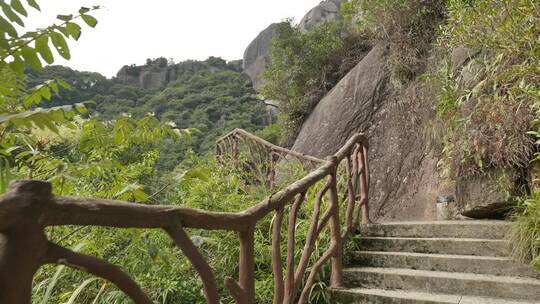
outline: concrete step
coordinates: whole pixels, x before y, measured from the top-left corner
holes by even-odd
[[[529,278],[506,276],[500,276],[464,273],[419,270],[415,270],[398,268],[378,268],[367,267],[363,268],[348,268],[344,270],[344,282],[346,287],[354,287],[382,289],[399,289],[407,291],[419,291],[431,293],[438,293],[454,295],[462,295],[482,297],[487,297],[533,301],[538,301],[540,298],[540,280]]]
[[[385,237],[414,237],[425,238],[429,237],[442,238],[471,238],[494,239],[503,239],[507,232],[510,223],[503,221],[487,220],[473,221],[446,221],[424,222],[400,222],[376,224],[365,225],[360,227],[360,233],[362,236]]]
[[[359,249],[365,251],[409,252],[424,253],[449,254],[484,256],[499,256],[503,257],[508,255],[508,244],[505,240],[485,239],[453,238],[421,238],[399,237],[357,237],[354,239],[357,244]]]
[[[390,303],[395,304],[530,304],[539,302],[494,298],[442,294],[413,291],[392,290],[376,289],[355,288],[351,289],[330,289],[331,299],[330,303],[339,304],[386,304]]]
[[[511,258],[503,257],[439,254],[433,254],[406,252],[361,251],[355,251],[350,254],[350,266],[380,267],[401,268],[453,272],[499,275],[532,277],[540,280],[540,272],[533,271],[533,266],[516,263]]]

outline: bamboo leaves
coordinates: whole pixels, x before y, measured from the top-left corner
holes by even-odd
[[[81,19],[86,24],[91,27],[97,26],[97,20],[92,16],[89,13],[100,8],[97,6],[90,8],[81,8],[78,15],[58,15],[57,19],[63,22],[59,25],[54,25],[34,31],[19,33],[14,24],[24,28],[24,20],[28,15],[27,7],[19,0],[12,0],[9,4],[4,1],[0,1],[0,7],[2,14],[0,14],[0,69],[7,66],[14,72],[19,75],[23,75],[25,67],[29,67],[35,70],[40,70],[44,64],[52,64],[54,60],[52,49],[53,47],[63,59],[70,59],[71,56],[67,40],[70,39],[79,40],[82,31],[81,26],[77,23],[77,19]],[[33,1],[27,1],[27,5],[37,10],[41,10],[37,2]],[[52,48],[49,44],[52,43]]]

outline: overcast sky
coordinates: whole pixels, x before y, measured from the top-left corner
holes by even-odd
[[[132,0],[39,0],[43,12],[32,14],[26,23],[30,27],[41,27],[54,23],[56,14],[65,14],[76,13],[80,6],[103,5],[104,9],[93,14],[100,22],[95,29],[83,27],[83,33],[79,41],[70,43],[73,58],[68,62],[59,59],[56,63],[67,65],[75,69],[85,71],[97,71],[108,77],[114,76],[124,64],[143,64],[146,59],[162,56],[179,61],[190,59],[203,60],[210,56],[218,56],[228,60],[241,59],[246,47],[256,35],[271,23],[291,18],[297,22],[314,6],[321,0]]]

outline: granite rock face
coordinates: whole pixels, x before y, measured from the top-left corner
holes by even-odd
[[[298,26],[301,31],[306,32],[310,30],[317,25],[323,22],[336,20],[341,18],[340,11],[341,5],[347,1],[345,0],[327,0],[322,2],[307,13],[300,22]]]
[[[518,177],[517,173],[506,170],[492,168],[483,174],[459,179],[456,183],[457,208],[462,215],[472,218],[487,219],[485,218],[500,219],[505,217],[512,208],[511,195],[516,195],[516,184]]]
[[[220,58],[215,57],[211,57],[204,61],[188,60],[175,64],[163,66],[147,65],[139,66],[131,65],[122,67],[116,76],[116,80],[122,84],[129,85],[146,89],[159,89],[174,81],[181,75],[191,75],[202,71],[217,72],[227,70],[242,72],[242,60],[226,61]]]
[[[318,157],[324,157],[333,153],[343,145],[350,136],[360,130],[366,130],[371,122],[371,116],[380,104],[386,76],[385,61],[385,46],[378,46],[371,50],[358,65],[354,68],[321,100],[303,125],[292,149]]]
[[[278,24],[277,22],[269,26],[264,30],[252,41],[244,52],[243,63],[244,72],[249,76],[253,83],[253,87],[257,90],[260,88],[262,75],[268,64],[270,53],[270,44]]]
[[[249,45],[244,52],[243,63],[244,72],[249,76],[255,89],[259,90],[262,84],[261,80],[262,75],[269,63],[270,49],[270,44],[278,24],[279,23],[273,23],[261,32]],[[341,5],[347,0],[325,0],[308,12],[299,23],[298,27],[301,31],[306,32],[310,30],[317,25],[323,22],[336,20],[342,17],[339,15]]]
[[[415,94],[420,84],[411,84],[409,89],[393,94],[388,88],[388,78],[390,73],[386,66],[388,49],[386,45],[378,45],[373,48],[317,105],[304,124],[293,146],[293,150],[323,158],[336,152],[354,133],[363,132],[368,136],[370,144],[369,151],[370,173],[370,205],[372,218],[376,221],[396,221],[437,219],[437,197],[442,194],[454,194],[454,188],[440,179],[437,169],[438,160],[436,150],[424,137],[425,129],[429,128],[435,114],[433,108],[425,106]],[[398,99],[404,96],[409,96],[406,100]]]

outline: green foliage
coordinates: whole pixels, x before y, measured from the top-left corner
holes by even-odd
[[[532,196],[519,200],[514,215],[509,238],[512,245],[512,254],[516,260],[528,263],[532,263],[539,272],[540,270],[540,193],[534,192]]]
[[[283,125],[284,137],[289,139],[295,136],[298,129],[319,101],[358,61],[366,47],[357,35],[342,36],[344,29],[343,22],[339,21],[322,23],[310,31],[303,33],[289,22],[278,24],[271,46],[270,64],[264,74],[262,93],[266,98],[280,100],[281,121]]]
[[[49,100],[62,89],[69,88],[68,84],[60,79],[45,81],[28,88],[24,78],[24,70],[27,65],[36,70],[41,69],[43,62],[50,63],[54,60],[49,42],[51,41],[57,52],[65,58],[69,59],[69,51],[65,39],[73,38],[78,40],[82,28],[74,22],[79,18],[93,19],[88,13],[98,8],[81,8],[78,15],[59,15],[58,17],[63,23],[34,31],[21,33],[12,25],[15,23],[24,29],[24,18],[28,15],[26,7],[19,1],[12,1],[10,5],[2,1],[0,5],[5,17],[0,16],[0,153],[3,162],[2,183],[2,191],[6,189],[5,185],[12,173],[17,176],[27,173],[28,177],[33,177],[34,163],[39,158],[44,156],[40,154],[44,144],[35,136],[37,132],[50,132],[58,136],[62,128],[69,129],[75,129],[74,118],[87,112],[85,103],[74,103],[66,105],[44,108],[40,107],[44,102]],[[28,1],[28,5],[38,10],[40,9],[36,2]],[[90,22],[89,26],[95,26],[95,22]]]
[[[426,56],[436,35],[437,26],[445,19],[445,0],[426,0],[422,1],[410,0],[383,0],[379,1],[359,0],[352,0],[343,8],[347,18],[352,18],[355,22],[358,31],[364,32],[375,43],[383,43],[389,45],[389,64],[391,68],[393,84],[399,89],[403,83],[407,83],[424,70],[426,63]]]
[[[253,90],[249,81],[245,75],[235,71],[225,70],[227,71],[211,72],[205,71],[190,75],[181,76],[162,91],[148,98],[146,102],[138,108],[139,113],[153,112],[160,119],[174,122],[177,127],[184,128],[192,127],[200,130],[194,136],[189,148],[200,154],[205,154],[213,150],[215,140],[227,132],[237,128],[241,128],[249,130],[257,130],[265,124],[266,112],[264,104],[255,98]],[[186,148],[169,147],[167,149],[169,153],[163,159],[163,168],[171,169],[184,158]]]
[[[448,3],[448,21],[446,26],[442,27],[438,43],[445,56],[446,66],[437,77],[438,96],[437,107],[438,116],[445,132],[443,136],[444,146],[442,165],[450,176],[469,175],[478,173],[489,167],[498,167],[502,168],[527,166],[533,154],[533,141],[527,132],[531,127],[531,120],[536,127],[535,113],[540,109],[540,89],[539,85],[540,47],[537,38],[540,34],[540,12],[537,1],[486,0],[472,2],[455,0]],[[450,52],[457,48],[466,48],[473,58],[465,63],[464,67],[452,66]],[[533,135],[539,134],[534,130]]]
[[[96,6],[92,8],[81,8],[78,15],[58,15],[57,18],[63,23],[34,31],[28,31],[20,34],[14,25],[15,22],[19,27],[24,27],[24,23],[23,19],[28,16],[27,9],[20,1],[13,1],[9,4],[3,1],[0,3],[4,17],[0,15],[0,70],[8,68],[20,76],[23,73],[26,66],[38,70],[42,68],[44,62],[51,64],[54,60],[50,44],[51,44],[59,55],[66,59],[70,59],[70,52],[67,44],[66,39],[73,39],[78,40],[81,34],[81,26],[76,23],[77,19],[82,19],[89,27],[95,27],[98,21],[88,13],[100,8]],[[37,10],[41,10],[35,1],[27,1],[27,4]]]
[[[46,79],[62,78],[71,85],[69,89],[60,88],[59,94],[51,97],[51,104],[68,104],[85,100],[93,100],[96,104],[89,105],[90,113],[99,113],[102,119],[114,119],[125,112],[138,118],[143,117],[152,112],[158,119],[169,122],[174,126],[180,128],[195,128],[200,131],[192,134],[192,140],[187,144],[180,145],[170,140],[163,143],[163,150],[156,166],[165,171],[171,170],[184,160],[191,149],[201,155],[213,150],[214,141],[223,134],[235,128],[242,128],[254,131],[260,129],[266,122],[267,113],[264,104],[257,99],[247,77],[230,66],[221,58],[211,57],[204,61],[187,61],[174,64],[179,78],[161,90],[146,90],[123,84],[108,79],[96,73],[74,71],[68,68],[59,66],[49,66],[39,72],[27,71],[30,84],[40,83]],[[131,69],[139,71],[141,67],[131,67],[130,73],[134,73]]]
[[[189,262],[163,232],[152,230],[89,228],[82,230],[65,227],[49,231],[51,238],[68,246],[82,246],[82,252],[98,256],[120,266],[134,277],[150,295],[155,303],[204,303],[202,285],[197,274]],[[168,189],[152,198],[148,203],[167,202],[186,207],[227,212],[238,212],[259,203],[271,193],[265,186],[246,185],[245,181],[252,179],[233,165],[218,165],[210,160],[194,159],[198,165],[187,171],[177,171],[171,174],[166,182],[170,185]],[[88,281],[91,276],[67,269],[46,267],[39,272],[36,278],[36,286],[33,300],[40,304],[47,296],[50,303],[62,303],[77,294],[77,303],[124,303],[128,299],[108,283],[101,280]],[[220,231],[190,230],[191,238],[214,269],[223,303],[234,303],[223,283],[225,276],[237,276],[239,243],[237,234]],[[271,264],[271,241],[269,237],[273,218],[272,214],[258,222],[255,233],[256,275],[257,303],[271,303],[273,292],[273,280]],[[301,254],[305,235],[307,231],[316,193],[323,186],[322,183],[307,193],[308,200],[300,211],[297,223],[296,255],[297,261]],[[318,282],[313,289],[310,303],[328,303],[326,285],[329,275],[328,268],[324,268],[317,280]],[[323,233],[312,259],[319,257],[329,244],[328,234]],[[282,183],[288,182],[305,174],[299,165],[293,170],[295,174]],[[46,286],[54,282],[54,287],[48,294]],[[282,243],[282,250],[285,255],[286,242]],[[285,216],[284,223],[288,222]]]
[[[273,144],[278,145],[282,137],[282,125],[279,123],[275,123],[270,125],[269,125],[255,133],[257,136]]]

